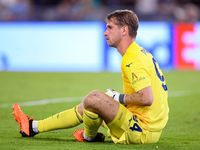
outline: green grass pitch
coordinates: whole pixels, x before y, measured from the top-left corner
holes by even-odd
[[[83,128],[83,124],[70,129],[57,130],[39,134],[32,138],[21,138],[19,132],[19,127],[12,114],[12,110],[11,108],[14,103],[20,103],[23,111],[28,115],[38,120],[46,118],[59,112],[75,106],[80,103],[80,97],[84,96],[94,89],[104,91],[108,88],[113,88],[122,93],[122,81],[120,73],[110,73],[106,72],[98,73],[36,73],[26,72],[22,73],[16,72],[0,72],[0,149],[4,150],[9,149],[24,150],[22,149],[37,150],[42,150],[46,149],[53,150],[83,150],[91,150],[104,149],[108,150],[112,149],[119,150],[131,149],[138,150],[153,150],[157,149],[166,150],[195,150],[200,149],[200,72],[190,71],[185,71],[179,72],[174,71],[170,72],[165,72],[165,78],[167,83],[169,94],[169,104],[170,110],[169,121],[161,136],[160,140],[157,144],[133,145],[124,145],[114,144],[107,136],[104,143],[88,143],[76,142],[72,135],[75,129]],[[45,99],[53,102],[51,103],[42,105],[40,102]],[[35,105],[26,106],[27,102],[31,102],[33,101],[37,101]],[[100,131],[106,134],[106,130],[100,127]],[[75,101],[68,101],[68,99],[74,97]],[[59,101],[59,98],[64,98],[64,101]]]

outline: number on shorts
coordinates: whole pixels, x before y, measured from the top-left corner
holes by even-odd
[[[135,123],[134,122],[133,127],[128,128],[131,129],[133,131],[134,131],[142,132],[142,130],[137,123]],[[135,122],[138,122],[135,117],[134,115],[133,118],[133,119]],[[132,119],[131,118],[131,120],[132,120]]]
[[[130,127],[131,130],[134,131],[142,132],[142,130],[137,123],[134,123],[133,127]]]

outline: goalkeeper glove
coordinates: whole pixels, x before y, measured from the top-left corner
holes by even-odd
[[[126,94],[121,94],[118,92],[112,89],[107,89],[107,91],[108,92],[104,93],[111,97],[118,102],[122,104],[125,104],[125,98]]]

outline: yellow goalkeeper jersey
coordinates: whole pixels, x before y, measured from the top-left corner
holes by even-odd
[[[153,104],[150,106],[141,106],[127,105],[127,107],[137,118],[143,128],[150,131],[156,131],[154,132],[160,131],[164,128],[168,120],[168,115],[169,111],[168,104],[168,93],[166,83],[162,72],[158,64],[153,56],[147,51],[142,47],[141,47],[135,42],[133,42],[129,47],[126,52],[124,56],[122,58],[121,66],[123,82],[123,93],[126,94],[132,94],[137,92],[142,89],[151,85],[153,93],[154,99]]]

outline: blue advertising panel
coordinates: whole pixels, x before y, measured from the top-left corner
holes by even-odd
[[[40,22],[30,23],[19,22],[17,23],[0,23],[0,71],[4,70],[11,71],[42,71],[87,72],[98,72],[106,70],[113,72],[121,72],[121,56],[116,49],[108,46],[103,35],[106,29],[106,24],[99,22],[48,22],[38,23]],[[139,28],[136,42],[150,52],[151,52],[160,65],[161,68],[170,69],[173,67],[172,62],[173,58],[172,47],[172,27],[170,24],[162,22],[141,22]]]
[[[100,71],[104,70],[103,53],[104,43],[102,23],[96,22],[71,22],[63,23],[65,22],[55,23],[0,23],[0,70],[15,71],[58,71],[81,72],[93,72]]]

